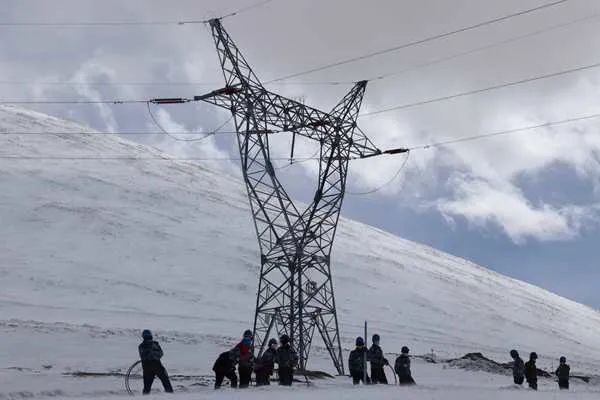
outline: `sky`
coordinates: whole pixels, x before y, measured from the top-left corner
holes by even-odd
[[[412,151],[406,164],[403,155],[358,160],[351,163],[343,215],[457,255],[513,277],[530,282],[599,309],[597,246],[600,235],[600,117],[475,141]],[[14,22],[189,21],[218,17],[257,3],[251,0],[126,0],[4,0],[0,26],[0,100],[85,99],[146,99],[160,97],[189,97],[222,87],[223,80],[209,28],[203,24],[181,24],[109,26],[6,26]],[[271,84],[266,88],[325,110],[331,109],[358,80],[393,74],[390,78],[369,81],[363,103],[365,113],[562,71],[600,62],[600,3],[594,0],[569,0],[552,7],[418,45]],[[551,2],[547,0],[373,0],[274,0],[223,20],[223,24],[263,82],[447,32]],[[380,148],[421,146],[441,141],[535,125],[600,113],[600,68],[589,69],[491,91],[359,118],[359,126]],[[151,120],[145,104],[89,105],[28,105],[41,111],[86,123],[99,130],[112,132],[151,131],[153,135],[126,135],[130,139],[155,146],[182,157],[236,157],[235,137],[223,133],[200,141],[186,142],[164,135]],[[206,104],[193,103],[151,108],[161,126],[169,132],[208,132],[228,121],[228,113]],[[306,161],[280,171],[293,197],[308,202],[314,191],[316,164]],[[290,136],[273,139],[273,153],[282,158],[289,155]],[[237,162],[212,160],[204,163],[241,177]],[[300,139],[295,150],[298,157],[313,155],[315,144]],[[381,188],[369,195],[350,194]],[[180,135],[181,140],[198,136]]]

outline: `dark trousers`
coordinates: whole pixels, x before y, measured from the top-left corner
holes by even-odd
[[[370,384],[371,382],[369,377],[367,374],[367,380],[365,383],[364,378],[364,373],[359,371],[354,371],[356,372],[351,372],[351,374],[353,382],[354,385],[358,385],[362,380],[363,384]]]
[[[560,389],[563,390],[568,390],[569,388],[569,380],[567,380],[559,379],[558,384]]]
[[[216,371],[215,388],[216,389],[220,388],[226,376],[229,380],[232,388],[237,388],[238,378],[237,380],[237,375],[235,374],[235,370],[225,371],[227,372],[220,371]]]
[[[534,389],[532,390],[536,390],[538,389],[537,380],[532,380],[534,381],[528,381],[529,388]]]
[[[388,384],[387,378],[385,374],[384,369],[383,367],[373,367],[372,365],[371,370],[371,382],[374,384]]]
[[[250,384],[252,372],[252,368],[248,366],[243,365],[239,365],[241,366],[238,366],[239,380],[239,388],[247,388],[251,385]]]
[[[149,394],[155,377],[159,378],[164,388],[165,392],[172,394],[173,390],[166,370],[160,361],[142,361],[143,375],[143,379],[144,383],[143,394]]]
[[[256,381],[256,386],[261,386],[270,385],[270,378],[271,374],[265,371],[255,371]]]
[[[415,385],[416,384],[412,376],[400,376],[399,374],[399,384],[405,386]]]
[[[279,367],[278,373],[279,377],[279,385],[287,386],[291,386],[292,385],[294,372],[293,368],[287,367]]]
[[[518,385],[522,385],[524,381],[524,377],[522,376],[514,376],[514,383]]]

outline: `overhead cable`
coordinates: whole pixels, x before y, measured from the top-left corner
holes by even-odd
[[[510,129],[498,131],[453,139],[449,139],[444,141],[434,142],[428,144],[415,146],[406,148],[410,151],[423,150],[437,147],[441,147],[461,143],[485,139],[498,136],[502,136],[532,130],[579,122],[600,118],[600,113],[596,113],[587,115],[559,120]]]
[[[205,140],[210,137],[216,134],[226,125],[233,119],[233,115],[228,119],[217,127],[211,131],[204,133],[204,136],[197,138],[180,138],[169,132],[160,124],[153,113],[151,109],[151,104],[150,100],[147,104],[147,110],[151,120],[154,124],[160,131],[174,140],[178,141],[187,142],[197,142]]]
[[[386,108],[361,114],[359,117],[364,117],[376,115],[393,111],[400,110],[453,99],[457,98],[486,92],[509,87],[551,78],[583,71],[600,67],[600,62],[587,65],[542,75],[540,75],[518,80],[467,91],[420,101]]]
[[[0,159],[7,160],[55,160],[59,161],[66,160],[73,160],[78,161],[93,160],[102,161],[100,160],[113,161],[123,160],[128,161],[239,161],[239,157],[187,157],[153,156],[151,157],[147,156],[137,157],[139,156],[119,155],[30,155],[0,154]],[[320,158],[297,158],[296,162],[312,160],[317,160]],[[271,161],[289,161],[289,158],[270,158]]]
[[[343,65],[394,52],[444,38],[504,21],[513,18],[536,12],[548,8],[563,4],[571,0],[558,0],[535,7],[523,10],[499,17],[484,21],[475,24],[450,31],[438,34],[421,39],[401,44],[384,49],[345,59],[291,74],[270,80],[264,83],[268,84],[302,76],[325,70]]]
[[[407,151],[404,159],[397,171],[393,174],[391,178],[384,183],[372,189],[367,190],[359,192],[347,191],[346,193],[350,195],[355,195],[355,196],[372,194],[380,191],[394,182],[405,168],[409,160],[410,152]]]
[[[408,72],[436,65],[462,57],[524,39],[536,36],[555,30],[597,19],[600,15],[596,13],[562,23],[553,25],[520,35],[512,37],[478,47],[439,58],[410,66],[403,69],[385,74],[381,74],[365,80],[370,81],[377,81],[401,75]],[[124,81],[104,82],[82,81],[14,81],[5,80],[0,82],[0,85],[20,85],[69,86],[182,86],[217,86],[222,84],[222,82],[183,81]],[[347,80],[327,80],[323,81],[291,81],[271,82],[270,85],[304,85],[308,86],[317,85],[327,85],[331,86],[344,85],[350,85],[355,83],[355,81]]]
[[[597,19],[600,15],[597,13],[582,17],[567,22],[554,25],[531,32],[512,37],[488,44],[432,60],[410,66],[403,69],[374,77],[366,80],[372,82],[392,78],[419,69],[436,65],[480,52],[528,38],[540,35],[547,32],[567,27],[573,25]],[[350,84],[355,82],[341,82],[335,82],[336,85],[343,84]],[[299,82],[291,82],[295,84]]]
[[[171,20],[149,21],[101,21],[59,22],[37,22],[33,21],[19,22],[14,22],[6,21],[0,22],[0,27],[103,27],[148,26],[171,25],[207,24],[212,19],[199,19],[197,20]],[[221,20],[232,17],[253,9],[266,5],[275,0],[264,0],[225,14],[217,18]]]
[[[40,104],[53,104],[72,105],[105,104],[111,104],[115,105],[128,104],[138,104],[147,103],[149,100],[143,100],[139,99],[135,100],[121,100],[117,99],[113,100],[58,100],[45,99],[43,100],[0,100],[0,104],[15,105],[22,105],[27,104],[31,105]]]
[[[361,114],[359,117],[364,117],[428,104],[495,90],[519,85],[532,82],[556,77],[592,69],[600,67],[600,62],[541,75],[534,76],[527,78],[471,90],[454,94],[386,108]],[[80,104],[84,105],[91,104],[111,104],[115,105],[128,104],[145,104],[149,102],[156,104],[177,104],[198,101],[194,99],[178,98],[157,99],[145,100],[136,99],[132,100],[122,100],[118,99],[112,100],[52,100],[48,99],[40,100],[0,100],[0,104],[16,105],[23,104],[70,104],[75,105]],[[203,96],[195,96],[199,98]]]

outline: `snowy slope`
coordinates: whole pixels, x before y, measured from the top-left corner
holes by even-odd
[[[213,357],[233,342],[239,333],[251,324],[258,273],[258,250],[242,181],[198,164],[164,160],[0,160],[0,356],[0,369],[13,366],[39,369],[45,361],[65,369],[119,369],[134,359],[138,329],[149,327],[159,331],[172,344],[171,354],[177,353],[177,369],[194,368],[196,372],[209,374]],[[542,355],[539,365],[547,367],[563,353],[582,370],[595,373],[600,364],[600,312],[533,286],[501,275],[464,260],[353,221],[342,219],[333,256],[333,271],[344,346],[349,349],[365,318],[382,336],[385,350],[396,353],[405,343],[417,354],[433,351],[443,357],[477,350],[506,361],[508,349],[535,350]],[[59,131],[64,132],[90,131],[78,124],[15,108],[0,107],[0,155],[39,155],[168,157],[158,151],[111,135],[8,135],[1,132]],[[319,347],[315,349],[314,365],[332,370]],[[60,346],[32,345],[49,339],[61,342]],[[97,345],[108,355],[99,358]],[[190,353],[190,345],[199,352]]]

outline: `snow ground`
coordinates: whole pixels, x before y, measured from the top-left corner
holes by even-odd
[[[2,367],[0,371],[0,399],[46,398],[51,397],[82,398],[112,398],[126,396],[122,374],[136,358],[137,331],[106,329],[89,326],[77,326],[60,323],[49,324],[13,321],[0,324],[0,336],[2,340]],[[254,388],[239,392],[229,389],[214,392],[211,387],[213,380],[206,367],[206,356],[213,349],[235,340],[178,332],[157,332],[166,354],[164,361],[171,375],[178,399],[243,398],[256,399],[281,398],[283,393],[286,399],[303,398],[319,399],[335,397],[341,399],[379,398],[384,399],[401,397],[409,399],[479,399],[485,397],[491,399],[543,398],[548,399],[568,397],[578,399],[592,399],[600,395],[600,385],[572,380],[572,390],[567,394],[558,392],[555,382],[549,379],[540,379],[540,393],[513,387],[510,376],[451,368],[443,364],[431,364],[417,358],[413,360],[413,373],[419,385],[415,388],[387,387],[352,387],[349,378],[339,377],[333,380],[315,380],[310,387],[298,382],[292,390],[275,386],[267,388]],[[322,353],[315,358],[317,368],[327,368],[329,363]],[[80,372],[106,374],[98,377],[77,377]],[[141,381],[132,382],[133,389],[141,390]],[[157,380],[154,387],[160,390],[160,384]],[[388,379],[394,380],[388,370]]]
[[[156,331],[166,351],[165,361],[172,375],[182,375],[177,384],[194,392],[194,397],[244,398],[280,396],[282,390],[289,397],[392,398],[401,390],[405,398],[518,398],[523,396],[551,398],[558,395],[552,381],[543,382],[541,394],[512,390],[505,376],[451,369],[418,361],[414,369],[419,388],[352,388],[346,379],[324,382],[292,392],[279,388],[241,393],[230,391],[214,393],[198,383],[205,382],[216,355],[235,343],[238,335],[251,324],[258,273],[258,252],[244,188],[239,180],[197,164],[171,161],[53,161],[1,159],[0,168],[0,400],[34,397],[103,397],[124,394],[121,376],[77,378],[69,375],[76,371],[121,374],[135,359],[140,329],[150,328]],[[600,314],[595,310],[528,284],[511,279],[464,260],[350,220],[342,219],[333,256],[333,269],[344,348],[348,351],[355,336],[361,333],[363,319],[369,319],[371,329],[381,334],[385,350],[396,353],[402,345],[409,345],[415,355],[433,352],[439,357],[457,357],[469,352],[481,352],[499,361],[506,361],[508,349],[517,348],[524,354],[535,349],[541,356],[539,366],[550,371],[560,355],[567,355],[575,373],[600,376]],[[57,131],[64,132],[89,132],[89,128],[34,112],[0,106],[0,155],[88,155],[166,156],[158,151],[111,135],[8,135],[1,132]],[[317,340],[309,368],[333,371]],[[577,398],[597,398],[597,385],[576,385],[570,396]]]

